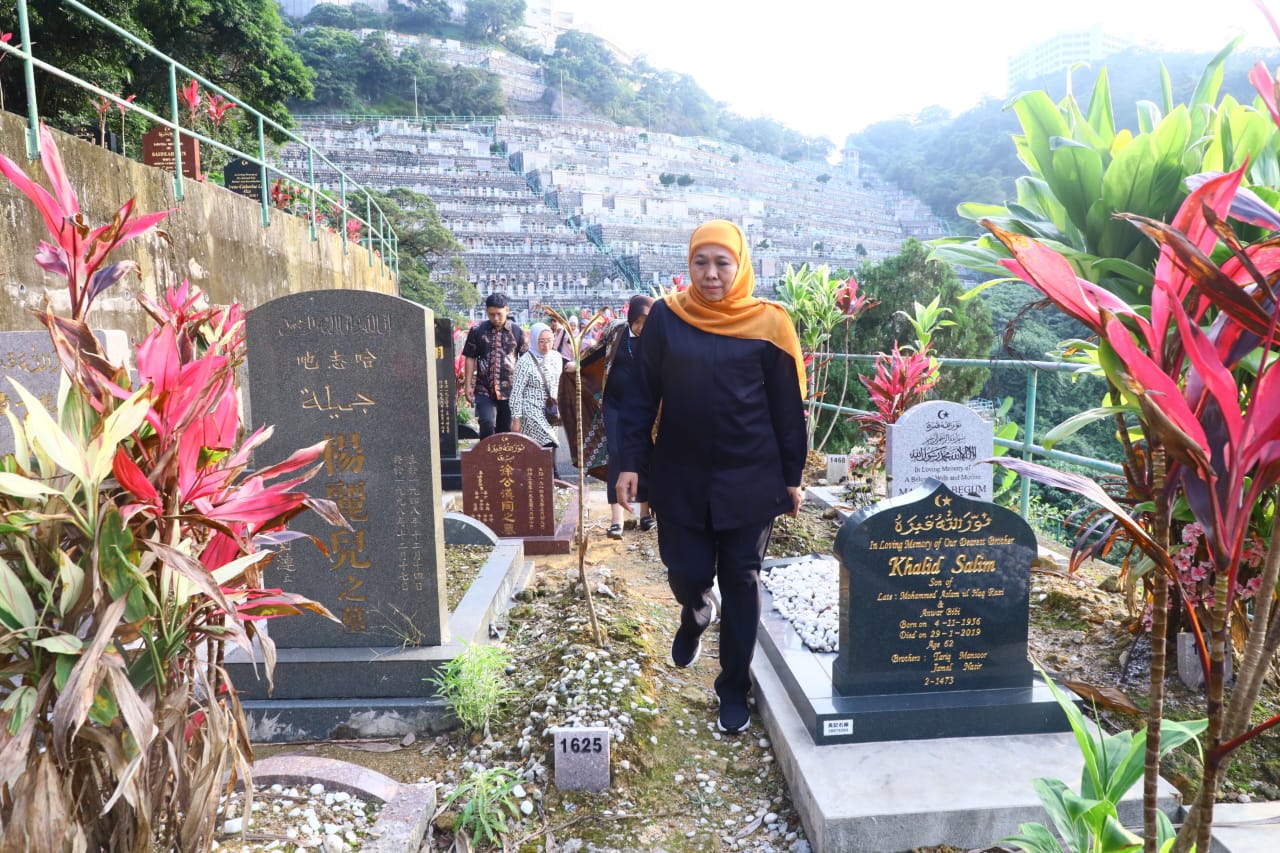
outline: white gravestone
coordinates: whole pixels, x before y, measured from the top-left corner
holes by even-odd
[[[552,729],[553,741],[555,784],[559,790],[585,790],[598,793],[610,789],[610,730],[606,727],[571,727]]]
[[[978,460],[992,458],[994,445],[992,425],[966,406],[948,401],[932,401],[913,406],[888,428],[885,456],[888,496],[895,497],[917,488],[929,477],[943,482],[956,494],[990,502],[993,494],[993,474],[991,464],[978,464]]]

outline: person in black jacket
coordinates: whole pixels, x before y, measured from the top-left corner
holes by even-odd
[[[775,516],[796,513],[803,501],[802,476],[807,450],[804,362],[795,330],[783,306],[753,297],[754,279],[746,237],[734,223],[715,219],[694,230],[689,247],[690,288],[656,302],[645,325],[638,380],[628,390],[621,414],[621,472],[617,483],[618,500],[628,510],[637,490],[637,471],[647,471],[649,501],[658,518],[659,551],[682,616],[670,650],[675,666],[689,667],[699,658],[701,636],[715,616],[710,588],[718,581],[721,596],[720,673],[714,684],[720,703],[718,726],[722,731],[741,732],[749,726],[750,667],[760,613],[759,573]],[[656,440],[650,438],[655,417],[658,421]]]
[[[508,317],[508,302],[504,293],[492,293],[485,300],[487,320],[470,329],[461,352],[465,358],[464,393],[468,402],[474,405],[482,439],[497,432],[509,432],[511,428],[510,396],[517,360],[526,350],[524,334],[520,327]]]

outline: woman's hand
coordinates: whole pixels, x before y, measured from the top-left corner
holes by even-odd
[[[634,499],[638,490],[638,473],[624,471],[619,474],[616,489],[616,501],[624,510],[631,511],[632,507],[631,503]]]
[[[521,432],[521,418],[513,417],[511,422],[512,432]]]
[[[799,510],[805,499],[803,485],[796,487],[787,487],[787,490],[792,500],[792,508],[788,515],[794,517],[798,515]],[[621,488],[621,482],[618,487]]]

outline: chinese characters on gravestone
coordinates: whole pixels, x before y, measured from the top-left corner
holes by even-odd
[[[173,130],[166,126],[157,126],[146,132],[142,139],[142,152],[144,164],[164,169],[171,172],[175,171],[175,159],[173,140]],[[198,141],[190,135],[181,133],[182,176],[198,180],[201,178],[200,151]]]
[[[458,448],[457,381],[456,376],[452,321],[447,318],[435,318],[435,357],[442,488],[449,490],[460,490],[462,485],[461,466]]]
[[[297,449],[325,442],[321,473],[302,487],[313,496],[334,501],[351,526],[350,531],[329,526],[310,513],[299,517],[297,528],[324,541],[328,555],[306,542],[298,542],[275,558],[267,573],[268,585],[278,585],[320,601],[341,620],[341,626],[314,617],[280,620],[271,626],[272,637],[280,647],[350,647],[401,646],[407,635],[421,645],[441,644],[446,623],[442,524],[440,520],[434,362],[428,336],[430,311],[398,297],[358,291],[324,291],[285,296],[249,312],[247,324],[248,364],[252,414],[256,425],[274,425],[274,436],[256,451],[259,466],[275,462]]]
[[[887,430],[885,454],[888,496],[892,498],[918,488],[928,477],[944,482],[957,494],[988,501],[992,499],[992,467],[977,461],[993,457],[993,426],[966,406],[946,401],[920,403],[908,410]]]
[[[14,379],[41,402],[46,411],[55,414],[62,369],[48,332],[44,331],[13,331],[0,333],[0,401],[0,456],[14,451],[13,433],[8,420],[3,414],[11,408],[19,418],[25,417],[25,405],[8,379]],[[117,330],[93,331],[108,358],[114,365],[127,362],[128,344],[125,332]]]
[[[1030,567],[1038,551],[1033,531],[1017,514],[993,504],[962,498],[935,480],[933,491],[918,490],[907,498],[887,501],[852,516],[838,534],[835,549],[840,565],[840,650],[833,668],[833,686],[843,695],[960,691],[1029,686],[1033,673],[1027,654]]]
[[[498,433],[482,440],[462,457],[464,513],[489,526],[498,536],[506,538],[548,537],[555,533],[555,519],[552,475],[554,458],[553,451],[543,448],[530,438],[517,433]]]

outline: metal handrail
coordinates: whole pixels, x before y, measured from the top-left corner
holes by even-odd
[[[1087,375],[1087,369],[1077,364],[1051,361],[951,358],[940,357],[934,359],[943,366],[1024,369],[1027,374],[1027,390],[1024,408],[1024,421],[1020,426],[1022,440],[994,438],[994,443],[998,446],[1021,451],[1023,459],[1033,460],[1036,456],[1080,466],[1103,474],[1122,475],[1125,469],[1119,464],[1044,447],[1033,442],[1036,425],[1036,396],[1039,372],[1071,373]],[[814,357],[834,360],[875,362],[879,355],[819,352]],[[823,410],[852,415],[868,414],[866,410],[814,401],[813,406]],[[1020,477],[1020,512],[1025,517],[1030,505],[1030,481],[1025,477]]]
[[[0,44],[0,50],[18,57],[23,65],[28,114],[27,155],[30,160],[40,159],[39,116],[34,74],[36,68],[64,80],[173,131],[175,197],[183,201],[182,137],[186,136],[224,151],[258,166],[259,173],[262,225],[268,228],[271,204],[268,173],[300,185],[307,193],[312,241],[318,239],[316,224],[317,199],[340,209],[342,227],[340,235],[344,255],[348,253],[347,221],[354,220],[365,226],[362,241],[369,253],[369,265],[373,267],[374,239],[383,258],[383,273],[399,275],[398,239],[372,195],[304,139],[139,38],[76,0],[59,0],[63,5],[85,16],[168,65],[170,118],[165,118],[37,58],[32,51],[28,18],[28,0],[17,0],[20,42]],[[256,155],[243,152],[190,128],[182,128],[178,99],[177,79],[179,71],[243,110],[256,124],[258,147]],[[306,181],[267,161],[265,131],[268,126],[283,136],[307,148],[311,171]],[[316,157],[340,175],[341,191],[336,199],[314,182],[314,162]],[[365,215],[350,206],[347,199],[353,190],[364,197]]]

